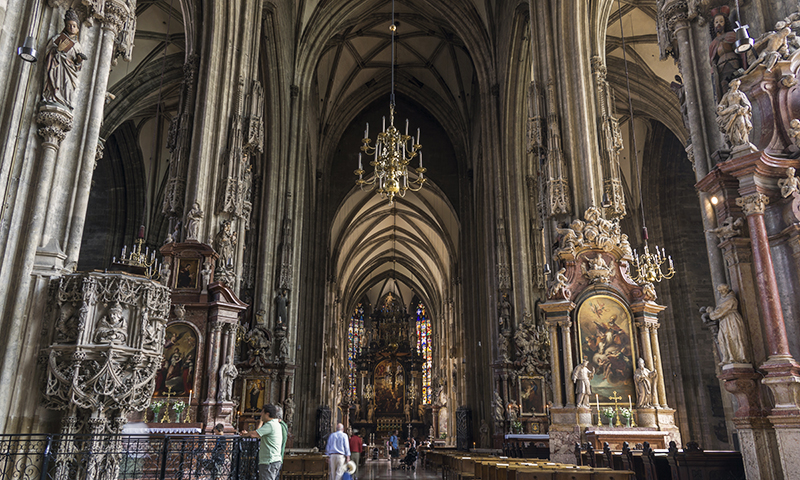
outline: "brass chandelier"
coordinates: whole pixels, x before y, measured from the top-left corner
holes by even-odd
[[[358,169],[354,172],[358,177],[356,184],[364,191],[377,190],[381,197],[389,199],[389,204],[393,205],[395,196],[404,197],[406,190],[419,191],[422,187],[426,180],[424,176],[426,169],[423,167],[419,127],[415,138],[408,135],[408,120],[406,120],[405,134],[401,134],[394,125],[395,105],[394,84],[395,34],[396,30],[394,4],[393,0],[392,5],[392,21],[389,28],[391,32],[391,77],[390,122],[388,130],[386,126],[386,118],[383,116],[382,132],[378,133],[375,145],[372,147],[369,135],[369,124],[367,122],[358,162]],[[367,179],[362,178],[365,172],[362,164],[362,153],[373,157],[369,164],[375,169],[373,175]],[[408,164],[419,155],[419,167],[416,168],[417,178],[409,179]]]

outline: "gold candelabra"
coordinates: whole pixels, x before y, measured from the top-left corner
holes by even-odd
[[[360,151],[373,157],[369,164],[374,167],[374,173],[372,177],[365,180],[361,152],[359,156],[358,169],[354,172],[358,177],[356,183],[363,190],[376,188],[378,193],[384,198],[388,197],[391,206],[395,196],[403,197],[407,190],[418,192],[426,181],[424,174],[426,170],[422,164],[422,152],[418,151],[423,147],[419,143],[420,133],[418,129],[416,138],[408,135],[408,121],[406,121],[406,134],[401,134],[394,125],[394,104],[390,104],[390,126],[386,129],[384,120],[384,131],[378,134],[375,146],[370,145],[369,130],[368,122]],[[417,155],[419,159],[419,167],[415,169],[418,176],[414,179],[409,179],[408,165]]]
[[[144,268],[146,277],[151,278],[158,275],[160,268],[156,261],[156,251],[150,252],[148,247],[144,247],[144,253],[143,250],[145,227],[141,226],[133,248],[128,253],[127,245],[123,246],[120,259],[117,261],[116,257],[113,257],[112,263],[117,263],[129,266]]]
[[[170,398],[173,392],[172,393],[172,388],[170,385],[167,390],[167,397],[163,415],[160,422],[163,423],[169,423],[169,414],[170,402]]]
[[[644,254],[640,256],[634,249],[634,265],[636,268],[636,274],[633,278],[638,284],[651,284],[655,282],[660,282],[665,279],[669,279],[673,277],[675,273],[671,256],[666,255],[663,248],[655,247],[655,254],[650,254],[647,240],[645,240],[644,247]],[[665,262],[668,262],[668,268],[665,273],[662,268]]]

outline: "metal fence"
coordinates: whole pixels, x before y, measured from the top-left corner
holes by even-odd
[[[217,436],[182,436],[98,435],[90,436],[68,435],[0,435],[0,480],[119,480],[140,479],[217,480],[230,479],[253,480],[257,479],[258,449],[258,440],[248,438]]]

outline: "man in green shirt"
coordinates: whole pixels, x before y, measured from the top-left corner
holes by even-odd
[[[241,435],[260,439],[259,454],[259,480],[277,480],[282,466],[282,461],[286,440],[286,436],[278,418],[277,408],[274,404],[269,404],[264,406],[261,416],[261,424],[257,430],[250,432],[243,431]]]

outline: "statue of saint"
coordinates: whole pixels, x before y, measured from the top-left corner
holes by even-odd
[[[186,241],[199,241],[198,236],[204,214],[200,207],[199,202],[195,201],[191,210],[187,214],[187,232]],[[179,240],[178,228],[176,226],[176,231],[173,237],[175,241]]]
[[[783,21],[779,21],[776,25],[777,31],[772,31],[766,32],[754,43],[754,50],[761,50],[756,60],[750,64],[745,74],[749,73],[755,69],[758,65],[764,65],[767,72],[771,72],[777,63],[783,56],[788,54],[787,38],[792,32],[791,28]]]
[[[219,401],[226,402],[231,401],[232,391],[234,381],[238,374],[237,368],[232,363],[225,363],[220,369],[220,382],[218,394]]]
[[[710,319],[719,321],[719,331],[717,336],[722,365],[733,363],[748,363],[746,336],[744,324],[742,317],[738,311],[738,301],[734,292],[725,284],[721,284],[717,289],[721,296],[717,306],[713,311],[708,312]]]
[[[734,78],[729,84],[729,89],[724,95],[717,108],[717,121],[720,131],[724,133],[727,142],[732,148],[749,144],[749,135],[753,127],[752,122],[752,107],[750,102],[745,94],[739,90],[740,80]]]
[[[649,407],[653,406],[652,397],[653,382],[657,374],[655,370],[650,370],[646,368],[644,359],[639,358],[638,363],[638,367],[634,373],[634,378],[637,394],[637,407]]]
[[[410,403],[406,402],[404,408],[405,422],[407,423],[411,422],[411,407]]]
[[[44,86],[41,99],[46,103],[57,104],[72,110],[74,94],[77,88],[77,78],[82,66],[82,62],[87,59],[79,42],[80,22],[76,11],[70,8],[65,14],[64,19],[65,26],[62,32],[50,39],[47,45]]]
[[[368,406],[368,422],[372,423],[373,421],[374,423],[375,408],[374,403],[370,402]]]
[[[232,221],[226,220],[222,222],[222,227],[217,234],[216,239],[216,247],[219,254],[218,265],[218,270],[226,271],[232,266],[235,252],[235,246],[237,242],[237,234],[233,229]]]
[[[713,20],[711,27],[712,40],[709,47],[710,64],[714,73],[714,82],[715,92],[718,99],[728,88],[728,84],[737,74],[742,67],[741,57],[735,53],[735,46],[736,36],[729,18],[729,7],[724,6],[720,8],[712,10]]]
[[[288,292],[285,288],[277,295],[275,299],[276,309],[276,324],[286,324],[288,320],[288,313],[287,308],[290,304],[288,297]]]
[[[482,420],[481,425],[479,430],[480,432],[480,447],[485,449],[490,447],[489,433],[489,429],[488,425],[485,420]]]
[[[284,402],[284,420],[286,423],[291,425],[293,422],[293,418],[295,411],[295,404],[293,398],[293,394],[290,394]]]
[[[496,424],[502,424],[505,417],[504,413],[505,409],[503,403],[503,401],[500,395],[497,391],[494,391],[494,398],[492,403],[493,407],[493,418]]]
[[[108,314],[101,319],[97,328],[95,338],[95,342],[103,344],[121,345],[125,343],[127,338],[127,323],[124,316],[122,308],[119,303],[114,303],[110,308]]]
[[[584,359],[581,363],[574,368],[571,377],[573,382],[575,382],[576,405],[579,407],[589,408],[591,390],[591,386],[590,382],[594,375],[594,371],[588,368],[588,360]]]
[[[165,261],[161,266],[159,273],[159,281],[162,285],[167,286],[170,278],[171,270],[170,263]]]
[[[800,178],[795,176],[795,168],[789,166],[786,170],[786,178],[778,180],[777,184],[781,189],[781,194],[784,199],[792,195],[800,195]],[[800,123],[796,118],[792,123],[796,122]]]

